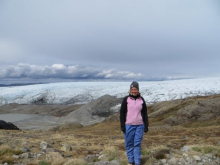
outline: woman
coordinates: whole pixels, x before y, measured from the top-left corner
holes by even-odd
[[[140,165],[141,163],[141,142],[143,138],[143,133],[148,131],[148,122],[147,107],[143,97],[140,96],[139,90],[139,86],[138,82],[134,81],[133,81],[130,86],[130,90],[129,95],[124,98],[122,103],[121,106],[120,113],[120,117],[121,129],[124,134],[125,141],[125,145],[129,164],[136,165]]]

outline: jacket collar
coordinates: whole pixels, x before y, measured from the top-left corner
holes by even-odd
[[[140,94],[139,94],[136,96],[134,96],[129,93],[129,97],[130,97],[136,100],[136,99],[140,97]]]

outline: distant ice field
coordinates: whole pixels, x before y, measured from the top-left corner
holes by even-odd
[[[82,103],[86,103],[94,99],[96,99],[106,94],[108,94],[120,98],[126,96],[128,92],[131,82],[65,82],[61,83],[41,84],[25,86],[8,87],[4,87],[0,88],[0,105],[8,103],[12,103],[29,104],[34,100],[38,100],[42,97],[48,103],[72,103],[77,104]],[[140,81],[139,84],[140,92],[148,104],[162,101],[178,99],[183,98],[200,95],[201,96],[211,95],[220,93],[220,78],[202,78],[198,79],[185,79],[181,80],[159,81]]]

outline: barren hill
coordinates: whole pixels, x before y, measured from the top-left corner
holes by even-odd
[[[114,107],[121,103],[121,99],[116,98],[109,95],[104,95],[98,99],[94,100],[87,104],[72,112],[68,115],[60,119],[60,121],[71,122],[76,122],[80,123],[84,125],[88,125],[99,122],[103,120],[107,117],[115,113],[115,109],[112,107]]]
[[[214,95],[212,96],[208,96],[200,97],[202,96],[192,97],[188,97],[190,98],[176,100],[157,103],[153,104],[154,105],[149,106],[148,111],[149,117],[154,125],[159,123],[161,124],[178,125],[186,125],[190,126],[190,124],[200,124],[205,126],[208,125],[216,125],[220,124],[220,95]]]

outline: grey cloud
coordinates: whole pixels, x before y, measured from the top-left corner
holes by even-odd
[[[97,68],[91,67],[85,67],[76,65],[74,66],[66,66],[62,64],[54,64],[50,66],[43,66],[26,64],[20,63],[20,64],[13,66],[15,65],[8,66],[4,68],[0,68],[0,78],[4,79],[7,78],[25,78],[40,79],[44,78],[47,79],[52,78],[75,79],[128,79],[126,80],[135,79],[143,79],[144,77],[145,76],[140,73],[135,73],[127,71],[119,71],[112,69],[106,70],[102,70]]]
[[[117,71],[124,70],[133,73],[139,73],[146,76],[145,78],[154,77],[184,77],[187,75],[192,76],[208,76],[212,74],[218,75],[219,65],[214,61],[220,61],[220,30],[220,22],[219,18],[220,14],[217,7],[219,4],[218,0],[187,0],[183,1],[169,0],[164,1],[158,0],[143,0],[136,2],[129,0],[116,1],[118,0],[104,1],[100,0],[94,1],[60,1],[56,0],[40,1],[34,0],[27,2],[22,0],[18,1],[12,1],[2,0],[0,6],[0,53],[1,57],[0,62],[15,65],[18,63],[26,63],[33,64],[37,66],[51,66],[54,64],[63,64],[67,67],[76,65],[83,66],[91,66],[102,69],[93,71],[92,74],[83,71],[78,76],[86,77],[93,75],[93,78],[107,76],[103,71],[113,68],[107,77],[113,75],[117,77],[124,76]],[[51,69],[45,68],[44,75],[51,74]],[[68,77],[68,73],[63,74]]]

